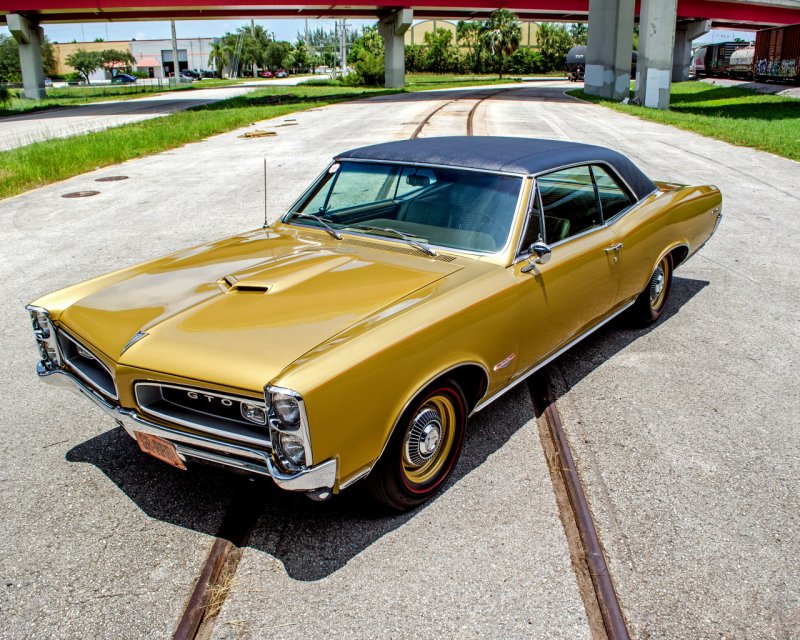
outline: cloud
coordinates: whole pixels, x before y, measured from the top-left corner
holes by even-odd
[[[147,39],[147,33],[143,31],[136,31],[134,38],[136,40],[143,40]]]

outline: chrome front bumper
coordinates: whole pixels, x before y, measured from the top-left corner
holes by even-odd
[[[148,421],[132,410],[112,405],[74,376],[62,369],[49,369],[40,362],[37,366],[37,374],[42,381],[56,387],[65,388],[86,397],[102,409],[135,440],[136,432],[152,434],[173,444],[182,460],[189,458],[211,462],[257,474],[270,476],[280,488],[287,490],[305,492],[318,499],[328,498],[332,494],[337,474],[337,462],[335,458],[293,474],[286,474],[275,465],[270,454],[260,450],[174,429]]]

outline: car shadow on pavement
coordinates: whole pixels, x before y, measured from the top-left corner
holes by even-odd
[[[66,455],[67,461],[93,464],[98,468],[149,517],[213,536],[237,538],[237,521],[248,528],[256,522],[245,546],[266,553],[280,561],[291,578],[304,581],[320,580],[341,568],[371,544],[427,510],[427,506],[406,514],[388,514],[372,505],[357,484],[328,502],[316,503],[302,495],[281,491],[267,478],[254,478],[212,466],[193,465],[188,472],[176,470],[140,452],[135,442],[119,427],[103,433],[72,448]],[[461,458],[445,490],[476,469],[535,416],[527,389],[523,383],[470,420]],[[668,309],[659,322],[643,330],[626,328],[622,321],[612,323],[571,350],[572,359],[591,371],[643,335],[666,322],[709,283],[675,276]]]

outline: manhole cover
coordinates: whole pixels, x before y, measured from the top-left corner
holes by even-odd
[[[111,176],[99,178],[94,181],[101,182],[112,182],[124,180],[128,179],[128,176],[120,175],[116,176]]]
[[[78,198],[94,196],[99,194],[99,191],[89,190],[81,191],[67,193],[62,195],[62,197],[67,198]]]

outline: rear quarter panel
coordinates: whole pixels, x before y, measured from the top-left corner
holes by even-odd
[[[636,296],[645,288],[658,262],[664,254],[682,246],[691,254],[707,241],[714,231],[721,204],[721,195],[718,189],[712,186],[684,186],[659,183],[659,190],[647,197],[644,201],[610,225],[624,245],[620,255],[621,278],[618,299],[627,300]]]

